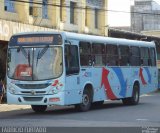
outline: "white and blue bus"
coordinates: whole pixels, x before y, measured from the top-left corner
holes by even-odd
[[[106,100],[117,100],[121,99],[124,104],[135,105],[139,103],[139,95],[146,93],[151,92],[157,89],[158,85],[158,73],[156,65],[156,51],[154,42],[135,41],[131,40],[96,36],[65,32],[38,32],[34,33],[23,33],[12,36],[9,42],[8,48],[7,71],[7,98],[8,104],[15,104],[30,105],[35,112],[41,112],[45,111],[48,105],[75,105],[75,107],[81,111],[88,111],[93,103],[100,105]]]

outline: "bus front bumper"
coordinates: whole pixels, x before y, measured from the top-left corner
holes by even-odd
[[[37,96],[39,95],[34,96],[22,95],[16,95],[12,94],[9,92],[7,92],[7,103],[10,104],[26,105],[65,105],[64,98],[64,92],[59,92],[58,94],[52,95],[41,95]]]

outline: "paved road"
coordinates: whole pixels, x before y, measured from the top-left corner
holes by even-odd
[[[72,106],[68,107],[49,107],[47,111],[46,112],[42,114],[38,114],[34,113],[31,109],[27,109],[19,110],[14,111],[0,112],[0,126],[19,126],[26,127],[24,126],[31,127],[29,126],[51,127],[89,127],[98,127],[96,126],[103,127],[140,127],[147,126],[160,127],[160,92],[156,93],[153,93],[148,95],[142,96],[140,100],[140,104],[135,106],[124,106],[121,101],[118,101],[106,102],[102,107],[93,109],[87,112],[76,112]]]

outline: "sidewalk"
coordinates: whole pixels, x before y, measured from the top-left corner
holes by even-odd
[[[0,104],[0,112],[12,111],[17,110],[30,109],[31,109],[31,106],[29,105],[12,105],[4,104]]]

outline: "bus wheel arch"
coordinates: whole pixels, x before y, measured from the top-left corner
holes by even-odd
[[[84,88],[83,92],[86,90],[88,90],[91,96],[91,103],[93,100],[94,92],[92,84],[86,84]]]
[[[124,105],[137,105],[139,103],[140,91],[140,85],[138,81],[135,81],[133,87],[132,96],[127,98],[123,98],[122,101]]]
[[[94,94],[93,87],[91,84],[86,84],[84,88],[82,96],[82,100],[80,104],[76,104],[75,107],[78,111],[82,111],[83,112],[88,111],[91,107],[91,106],[93,99],[93,94],[94,96],[93,92]]]

